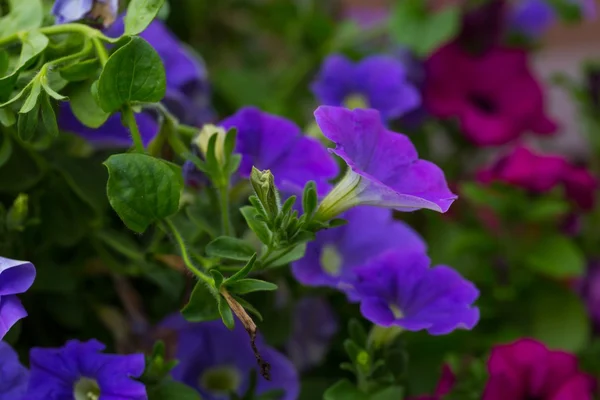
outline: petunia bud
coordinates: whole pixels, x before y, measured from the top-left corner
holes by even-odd
[[[217,161],[221,166],[225,160],[224,147],[225,138],[227,134],[224,128],[209,124],[205,124],[199,134],[194,138],[193,142],[200,150],[204,158],[207,159],[208,148],[211,138],[215,135],[217,136],[215,144],[214,154]]]
[[[271,218],[277,216],[281,207],[279,195],[274,181],[274,177],[270,170],[261,171],[254,167],[253,166],[250,179],[252,186],[257,196],[265,209],[267,215]]]
[[[24,224],[27,219],[28,213],[28,195],[21,193],[14,201],[12,206],[7,213],[6,222],[7,229],[13,231],[22,231],[24,228]]]

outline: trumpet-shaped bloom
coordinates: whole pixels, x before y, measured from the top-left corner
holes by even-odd
[[[361,312],[364,317],[376,324],[383,326],[397,325],[407,330],[414,331],[425,329],[432,335],[447,334],[458,328],[472,329],[479,320],[479,311],[473,304],[480,294],[475,286],[461,276],[454,270],[446,266],[438,266],[430,268],[430,259],[421,251],[390,251],[368,262],[365,266],[356,269],[357,280],[354,285],[356,296],[360,303]]]
[[[336,54],[328,57],[324,62],[316,80],[312,85],[312,90],[323,105],[340,106],[345,105],[352,108],[372,108],[377,110],[381,113],[381,117],[387,120],[397,118],[409,111],[416,109],[421,104],[421,97],[419,91],[407,80],[407,72],[401,61],[391,56],[381,55],[368,57],[356,64],[341,55]]]
[[[492,349],[488,364],[489,378],[482,399],[487,400],[527,400],[531,399],[548,400],[591,400],[593,396],[594,380],[586,374],[578,370],[578,362],[575,356],[566,352],[550,350],[541,343],[530,339],[521,339],[511,344],[497,346]]]
[[[200,323],[188,323],[179,315],[167,318],[162,325],[175,331],[177,338],[176,358],[180,361],[172,372],[173,378],[197,389],[205,400],[229,400],[229,393],[234,392],[241,396],[248,388],[251,371],[258,372],[256,359],[251,348],[249,336],[240,322],[236,321],[234,330],[230,331],[220,320]],[[280,353],[264,344],[262,337],[257,336],[257,347],[265,361],[270,363],[271,380],[267,381],[259,375],[256,387],[256,394],[260,395],[266,392],[276,390],[283,391],[280,400],[296,400],[299,394],[299,380],[293,365]]]
[[[27,316],[27,313],[16,295],[23,293],[29,289],[33,283],[36,273],[35,267],[30,262],[14,260],[6,258],[0,257],[0,341],[13,325],[19,320]]]
[[[341,216],[349,222],[345,225],[337,228],[324,230],[317,233],[316,240],[308,243],[305,256],[292,264],[292,271],[296,279],[304,285],[313,286],[326,286],[336,288],[351,294],[352,283],[356,278],[354,269],[363,265],[370,259],[392,249],[408,249],[425,252],[426,246],[422,238],[406,224],[400,221],[394,220],[390,210],[380,208],[361,206],[349,210]]]
[[[121,355],[107,354],[100,353],[106,346],[95,340],[84,342],[71,339],[63,348],[33,348],[30,353],[30,382],[25,400],[44,399],[92,399],[96,398],[111,400],[147,400],[146,390],[144,384],[133,379],[141,376],[145,367],[144,354]]]
[[[267,113],[253,107],[244,107],[232,116],[222,121],[219,125],[226,129],[237,128],[237,142],[236,151],[242,155],[242,160],[239,170],[240,175],[245,178],[249,177],[253,166],[261,170],[270,170],[275,178],[275,182],[279,189],[288,192],[301,192],[305,184],[311,180],[315,181],[318,189],[321,193],[326,192],[329,187],[328,181],[336,177],[338,169],[334,159],[330,157],[323,145],[315,139],[303,136],[299,127],[287,119]]]
[[[22,400],[26,390],[29,374],[28,370],[19,362],[18,356],[8,343],[0,341],[0,400]]]
[[[337,184],[321,203],[317,212],[317,218],[326,221],[355,206],[362,205],[369,205],[396,209],[400,211],[412,211],[424,208],[442,212],[446,212],[456,197],[449,189],[443,173],[437,166],[430,162],[419,159],[415,148],[408,137],[387,130],[382,123],[377,111],[360,109],[350,110],[339,107],[321,106],[315,111],[316,121],[325,136],[337,145],[330,151],[343,159],[348,165],[348,171],[344,178]]]
[[[430,57],[426,64],[428,78],[424,90],[424,103],[429,112],[440,118],[457,118],[462,130],[469,140],[480,146],[501,145],[516,139],[528,131],[540,134],[551,134],[556,130],[556,126],[546,115],[544,109],[544,99],[541,87],[534,77],[527,64],[527,53],[523,50],[495,46],[480,56],[470,54],[457,43],[451,43],[441,48]]]

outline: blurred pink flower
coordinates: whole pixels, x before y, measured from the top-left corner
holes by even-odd
[[[406,400],[442,400],[444,396],[448,394],[452,389],[456,381],[456,377],[450,368],[446,363],[443,367],[441,376],[435,391],[433,395],[427,395],[415,397],[410,397]]]
[[[540,134],[552,134],[556,129],[556,124],[545,114],[542,88],[528,67],[526,51],[496,46],[480,56],[470,54],[456,43],[450,43],[433,54],[425,64],[427,76],[424,93],[424,103],[429,112],[440,118],[457,118],[465,135],[475,144],[481,146],[501,145],[516,139],[526,132],[531,131]]]
[[[482,400],[526,400],[530,399],[543,400],[591,400],[594,387],[594,379],[578,369],[577,357],[566,352],[549,350],[544,344],[531,339],[521,339],[511,344],[497,346],[492,349],[488,364],[489,378],[484,391]]]
[[[478,172],[477,179],[483,183],[490,183],[494,181],[505,182],[536,193],[543,193],[551,190],[560,185],[564,187],[566,196],[581,208],[588,211],[594,206],[598,181],[587,169],[570,164],[564,157],[557,155],[545,155],[536,153],[521,144],[512,149],[511,153],[503,157],[491,166]]]

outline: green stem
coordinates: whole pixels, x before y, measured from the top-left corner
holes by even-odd
[[[109,57],[106,49],[104,45],[98,37],[92,37],[91,39],[96,51],[99,60],[102,66],[106,65],[107,62]]]
[[[219,202],[221,211],[222,233],[228,237],[231,233],[231,228],[229,206],[229,185],[225,185],[218,188]]]
[[[127,105],[122,108],[122,113],[126,127],[129,128],[136,152],[143,154],[145,153],[145,148],[143,144],[141,136],[135,117],[134,113],[130,106]]]
[[[39,28],[37,31],[46,35],[53,35],[75,33],[92,38],[96,38],[108,42],[113,43],[117,42],[120,38],[111,38],[106,36],[100,31],[87,25],[76,23],[68,23],[70,24],[55,25]],[[27,31],[21,31],[0,39],[0,47],[19,41],[21,36]]]
[[[198,268],[194,264],[190,257],[182,236],[175,226],[171,220],[167,218],[168,219],[164,219],[164,224],[167,225],[168,229],[172,234],[179,247],[182,258],[186,266],[193,274],[206,283],[211,286],[214,286],[214,280],[204,273]]]

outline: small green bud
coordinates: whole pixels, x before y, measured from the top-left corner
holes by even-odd
[[[253,167],[250,178],[252,186],[257,196],[270,219],[274,219],[279,213],[281,206],[279,195],[274,182],[274,177],[270,171],[270,170],[261,171]]]
[[[24,225],[28,216],[28,194],[20,193],[13,203],[7,214],[6,221],[6,226],[8,230],[13,231],[24,231]]]

